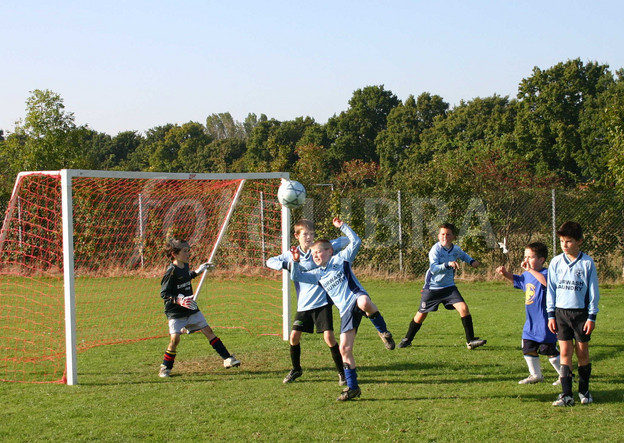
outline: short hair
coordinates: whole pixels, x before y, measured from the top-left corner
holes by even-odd
[[[179,253],[182,249],[186,247],[190,247],[189,243],[185,239],[172,238],[167,240],[165,246],[165,252],[168,258],[173,259],[174,255]]]
[[[312,244],[312,248],[319,246],[320,247],[324,247],[325,249],[332,248],[333,248],[331,241],[325,238],[322,238],[317,240]]]
[[[544,243],[538,242],[534,242],[527,245],[525,249],[529,249],[536,254],[538,258],[542,258],[547,259],[548,255],[548,248]]]
[[[313,221],[306,219],[300,219],[295,223],[294,228],[294,232],[297,233],[304,229],[309,229],[307,230],[313,231],[315,230],[315,226]]]
[[[583,239],[583,230],[580,224],[576,222],[572,221],[565,221],[559,228],[556,233],[560,237],[570,237],[576,239],[574,240],[579,240]]]
[[[439,230],[444,229],[448,229],[452,231],[453,235],[457,236],[457,229],[454,224],[450,223],[443,223],[439,226]]]

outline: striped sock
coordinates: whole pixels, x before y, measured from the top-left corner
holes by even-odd
[[[164,354],[163,361],[162,365],[163,364],[166,368],[171,369],[172,369],[175,361],[176,356],[176,352],[174,351],[167,350]]]
[[[211,346],[215,349],[215,350],[224,360],[230,357],[231,356],[222,342],[217,336],[210,341]]]

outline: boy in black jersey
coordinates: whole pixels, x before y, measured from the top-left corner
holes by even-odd
[[[172,261],[161,281],[161,297],[164,301],[165,313],[168,319],[169,325],[170,341],[164,356],[158,375],[163,378],[170,377],[170,373],[175,361],[177,347],[180,341],[180,336],[183,332],[192,333],[200,330],[207,338],[214,349],[223,359],[225,368],[240,366],[241,362],[233,355],[228,352],[225,346],[212,330],[194,300],[191,280],[205,271],[210,265],[206,263],[202,264],[199,268],[193,271],[189,271],[190,245],[184,240],[173,238],[166,243],[166,254]]]

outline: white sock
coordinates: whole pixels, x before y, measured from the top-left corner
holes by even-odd
[[[549,356],[549,361],[554,368],[557,372],[559,375],[560,373],[560,355],[556,355],[558,356],[550,357]]]
[[[537,377],[542,377],[541,366],[540,361],[538,356],[524,355],[525,360],[527,363],[528,368],[531,375],[533,375]]]

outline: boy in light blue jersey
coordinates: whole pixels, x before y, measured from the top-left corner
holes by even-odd
[[[459,247],[453,243],[457,235],[455,226],[450,223],[444,223],[439,228],[438,241],[431,249],[429,253],[429,261],[430,265],[425,277],[425,283],[421,293],[420,308],[410,323],[406,335],[399,344],[399,348],[410,347],[416,334],[420,329],[429,312],[437,311],[439,305],[443,304],[447,310],[456,309],[460,315],[465,332],[467,348],[472,349],[485,345],[487,341],[474,336],[472,317],[465,301],[455,285],[454,278],[455,272],[459,267],[458,261],[463,261],[476,268],[480,263],[472,258]]]
[[[581,225],[575,222],[569,221],[561,225],[557,233],[563,253],[553,259],[548,269],[547,292],[548,328],[558,336],[561,355],[561,382],[562,392],[552,405],[557,406],[574,406],[571,369],[572,356],[575,352],[578,360],[579,398],[582,405],[594,402],[589,389],[589,382],[592,369],[589,356],[589,342],[594,329],[598,310],[599,294],[597,272],[593,259],[579,250],[583,240],[583,233]]]
[[[341,251],[334,256],[331,243],[325,239],[316,241],[311,247],[314,263],[319,267],[306,271],[299,262],[299,251],[294,251],[293,256],[294,261],[291,266],[291,276],[292,280],[321,286],[327,293],[340,312],[341,320],[340,351],[343,360],[347,386],[336,400],[345,401],[361,396],[361,390],[358,384],[355,361],[353,355],[353,347],[356,333],[363,315],[367,315],[375,327],[388,349],[394,349],[394,342],[385,322],[378,309],[355,276],[351,267],[361,245],[361,240],[351,228],[336,217],[333,221],[334,226],[338,228],[349,238],[350,243]]]
[[[529,376],[517,383],[522,384],[535,384],[544,380],[540,363],[539,354],[547,356],[551,364],[557,372],[557,380],[553,385],[559,385],[560,359],[559,351],[556,346],[557,336],[548,329],[548,319],[546,309],[546,287],[547,270],[544,266],[548,253],[548,249],[546,245],[540,242],[535,242],[526,246],[521,266],[524,271],[521,275],[512,274],[503,266],[498,267],[495,271],[513,283],[514,288],[523,290],[525,294],[525,303],[526,319],[522,334],[522,349],[529,371]]]
[[[317,333],[323,333],[324,339],[329,348],[339,376],[339,386],[346,384],[342,359],[333,329],[333,322],[332,305],[324,289],[316,284],[295,282],[295,288],[297,296],[297,310],[289,339],[292,368],[284,379],[283,383],[291,383],[302,375],[300,342],[302,333],[313,333],[315,325]],[[299,253],[301,266],[307,270],[315,268],[310,249],[315,237],[314,222],[302,218],[294,226],[294,235],[300,244],[296,248]],[[288,269],[288,264],[294,260],[290,251],[280,255],[269,258],[266,263],[267,267],[276,270]],[[330,242],[335,251],[341,251],[349,242],[349,238],[342,236]]]

